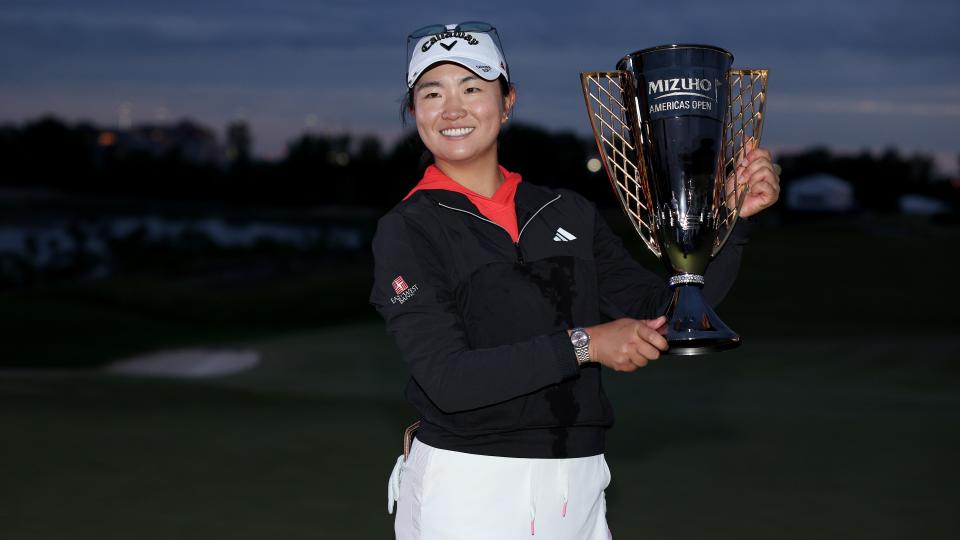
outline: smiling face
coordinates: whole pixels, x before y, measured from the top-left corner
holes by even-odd
[[[413,108],[418,131],[423,142],[433,155],[438,164],[461,166],[490,161],[496,164],[497,154],[496,142],[500,127],[507,117],[515,99],[515,94],[511,88],[507,96],[503,96],[499,80],[485,81],[461,65],[446,63],[436,65],[424,73],[413,88]]]

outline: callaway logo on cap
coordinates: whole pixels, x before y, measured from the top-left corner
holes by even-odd
[[[463,66],[485,80],[492,81],[502,76],[509,81],[505,61],[501,51],[489,34],[485,32],[461,30],[457,24],[448,24],[445,31],[422,37],[414,46],[408,69],[408,87],[412,88],[421,74],[435,64],[441,62],[452,62]]]

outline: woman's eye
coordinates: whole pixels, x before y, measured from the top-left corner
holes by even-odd
[[[431,92],[424,95],[424,99],[429,99],[439,97],[439,93],[435,92]]]
[[[476,87],[469,87],[464,91],[467,93],[475,93],[480,91],[480,88]]]

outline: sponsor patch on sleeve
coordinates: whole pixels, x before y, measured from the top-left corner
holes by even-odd
[[[418,290],[418,284],[408,285],[402,276],[403,275],[398,275],[392,282],[393,291],[397,294],[390,299],[391,303],[396,304],[402,304],[414,296]]]

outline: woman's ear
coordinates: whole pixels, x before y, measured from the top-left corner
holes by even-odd
[[[516,100],[516,92],[515,88],[511,85],[508,91],[504,97],[504,104],[502,116],[501,123],[505,123],[509,118]]]

